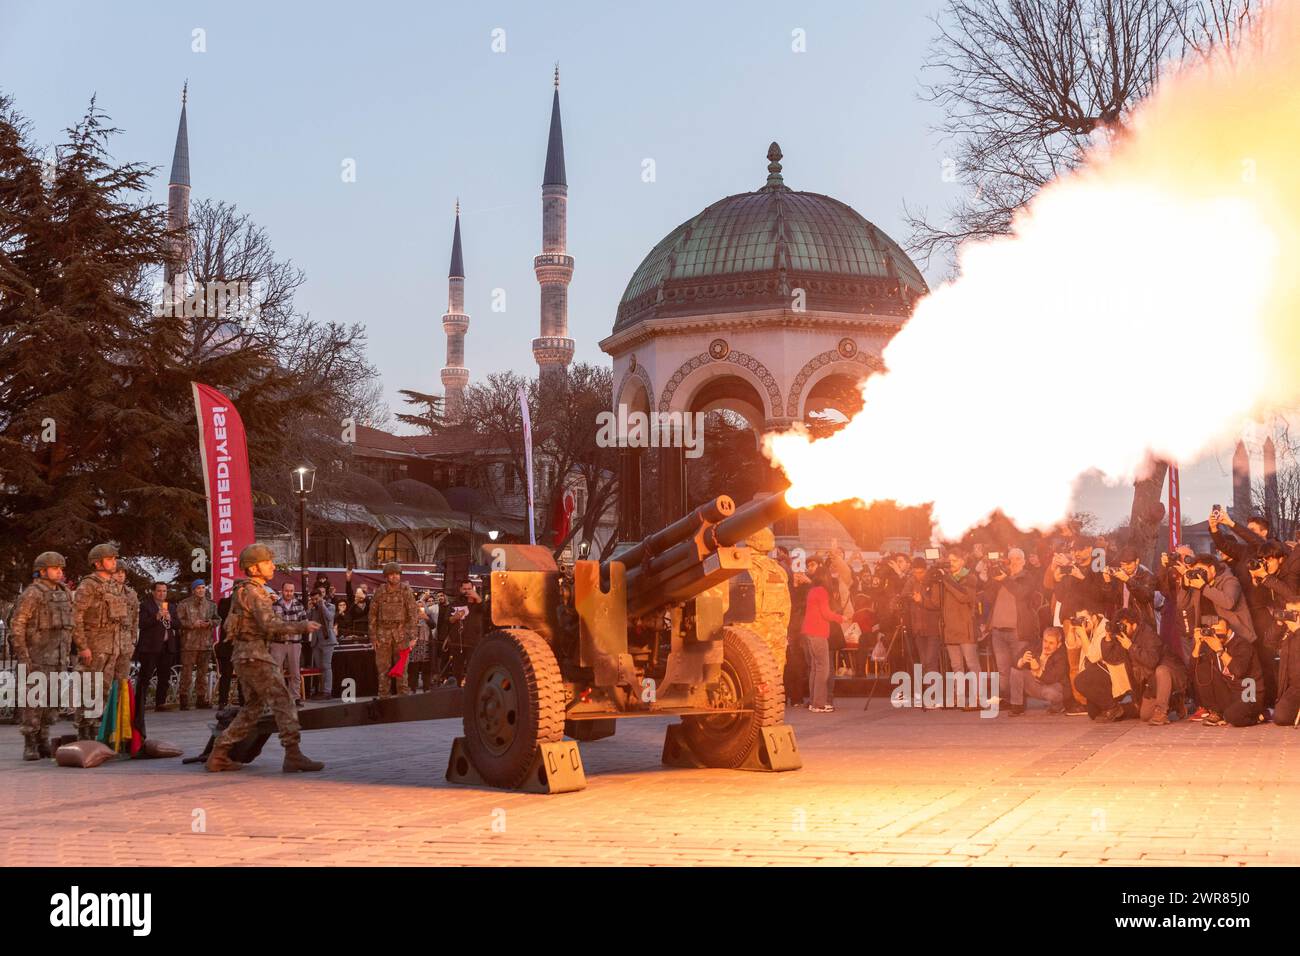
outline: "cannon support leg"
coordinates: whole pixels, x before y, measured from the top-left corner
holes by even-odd
[[[516,788],[524,792],[547,794],[574,792],[586,788],[586,780],[577,741],[567,740],[541,744],[523,780]],[[463,736],[454,740],[446,775],[447,782],[471,786],[484,787],[490,785],[476,770],[468,754]]]
[[[778,772],[801,769],[802,764],[793,729],[789,724],[760,727],[758,740],[744,758],[734,769],[769,772]],[[685,731],[684,724],[670,724],[666,731],[662,760],[665,765],[696,769],[718,765],[709,763],[692,749],[690,736]]]

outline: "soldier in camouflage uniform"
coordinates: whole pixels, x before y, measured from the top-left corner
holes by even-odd
[[[791,604],[786,573],[779,563],[768,555],[775,547],[774,533],[768,528],[762,528],[750,535],[746,542],[751,550],[750,574],[754,585],[755,617],[752,627],[769,647],[777,664],[779,674],[784,671]]]
[[[373,645],[378,679],[378,696],[389,697],[389,673],[401,651],[413,645],[417,637],[419,609],[411,588],[400,581],[401,567],[397,562],[388,562],[383,569],[385,583],[380,585],[369,601],[369,635]],[[409,693],[407,676],[405,672],[398,678],[398,695]]]
[[[34,567],[40,576],[23,591],[13,615],[11,634],[13,651],[17,660],[29,674],[42,671],[49,675],[47,686],[51,692],[58,675],[62,670],[61,660],[73,628],[73,594],[63,581],[64,557],[56,552],[44,552],[35,559]],[[32,760],[53,756],[48,733],[57,715],[57,708],[47,707],[22,707],[21,722],[24,745],[23,760]]]
[[[118,552],[113,544],[100,544],[91,549],[88,559],[95,571],[80,582],[75,593],[73,642],[78,658],[77,671],[102,675],[104,700],[118,669],[123,629],[129,624],[129,610],[123,587],[114,578]],[[84,700],[75,719],[79,739],[94,739],[98,735],[100,719],[87,717]]]
[[[274,597],[266,582],[276,573],[271,549],[254,543],[240,553],[240,566],[247,576],[236,583],[231,596],[230,610],[224,626],[225,638],[233,643],[232,661],[239,682],[243,705],[237,716],[216,740],[206,765],[209,771],[240,770],[243,764],[229,758],[230,747],[251,734],[260,720],[264,706],[270,706],[285,753],[283,768],[285,772],[320,771],[325,764],[308,759],[300,749],[300,729],[293,700],[269,651],[268,641],[282,640],[287,635],[315,632],[321,626],[316,622],[287,622],[280,619],[272,608]]]
[[[114,578],[121,587],[127,606],[127,620],[123,625],[117,667],[112,679],[119,680],[128,679],[130,667],[138,641],[140,601],[135,591],[129,586],[125,569],[118,567],[114,574]]]
[[[181,630],[181,670],[179,694],[179,710],[189,710],[190,690],[197,674],[198,685],[195,709],[206,709],[210,706],[208,700],[210,660],[213,643],[212,639],[213,629],[219,620],[215,603],[207,597],[205,583],[200,579],[191,583],[191,596],[179,603],[177,609]]]

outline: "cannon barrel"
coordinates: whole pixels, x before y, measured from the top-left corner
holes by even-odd
[[[789,514],[794,509],[786,502],[784,491],[762,499],[756,499],[736,510],[734,514],[718,522],[712,529],[713,548],[731,546],[742,542],[756,531],[773,523]]]
[[[644,538],[632,547],[610,560],[619,560],[628,570],[641,566],[647,557],[653,558],[680,542],[692,538],[705,524],[712,524],[731,516],[735,511],[735,503],[729,496],[720,495],[664,528]]]
[[[738,570],[728,573],[713,565],[718,551],[741,545],[749,535],[779,519],[792,511],[781,493],[751,502],[719,521],[707,522],[692,535],[684,538],[665,550],[651,553],[650,559],[635,567],[629,566],[626,577],[629,613],[639,614],[660,604],[682,599],[685,592],[705,590],[719,579],[733,576]]]

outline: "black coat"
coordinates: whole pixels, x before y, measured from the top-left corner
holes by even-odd
[[[1145,622],[1155,624],[1155,594],[1158,589],[1158,581],[1155,575],[1145,567],[1139,566],[1133,576],[1125,583],[1114,576],[1106,586],[1108,597],[1108,616],[1111,620],[1123,606],[1124,588],[1128,587],[1129,597],[1129,607],[1140,615]],[[1104,574],[1102,580],[1104,585]]]
[[[168,602],[168,613],[163,621],[159,619],[161,609],[152,594],[147,594],[141,602],[139,616],[139,637],[136,653],[179,653],[179,624],[173,603]]]
[[[1171,670],[1174,690],[1183,691],[1187,688],[1188,678],[1186,667],[1181,657],[1175,654],[1151,626],[1142,623],[1135,632],[1129,652],[1130,672],[1134,680],[1133,684],[1136,698],[1154,696],[1154,675],[1158,666],[1165,665]]]
[[[1232,535],[1226,534],[1221,528],[1211,531],[1211,537],[1216,547],[1227,556],[1227,564],[1239,582],[1246,602],[1251,609],[1266,606],[1268,599],[1268,592],[1256,583],[1249,573],[1249,563],[1266,545],[1278,543],[1261,537],[1242,524],[1231,528]]]
[[[1060,582],[1055,582],[1055,568],[1050,566],[1044,571],[1044,587],[1051,591],[1051,600],[1060,603],[1060,613],[1059,620],[1063,622],[1074,615],[1080,608],[1087,607],[1104,609],[1108,603],[1109,592],[1103,576],[1089,568],[1081,571],[1082,579],[1067,574]]]
[[[1035,646],[1039,644],[1041,637],[1038,614],[1037,597],[1039,590],[1038,576],[1027,567],[1018,574],[1001,579],[991,578],[984,589],[984,604],[988,610],[990,626],[992,621],[992,615],[1000,593],[1004,588],[1014,598],[1016,610],[1016,632],[1019,640]]]
[[[1287,632],[1281,638],[1279,650],[1278,681],[1278,695],[1292,689],[1300,688],[1300,634]]]

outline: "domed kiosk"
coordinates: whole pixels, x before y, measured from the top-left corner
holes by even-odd
[[[833,397],[881,367],[880,353],[928,289],[919,270],[895,241],[846,204],[826,195],[792,190],[783,182],[780,147],[773,142],[768,151],[768,178],[762,189],[722,198],[682,224],[657,243],[635,271],[619,304],[611,335],[599,344],[613,358],[614,410],[690,413],[726,409],[739,414],[758,432],[779,429],[836,403]],[[680,448],[660,450],[660,487],[655,491],[665,515],[684,513],[686,500],[684,456]],[[640,535],[640,449],[623,450],[623,537]]]

